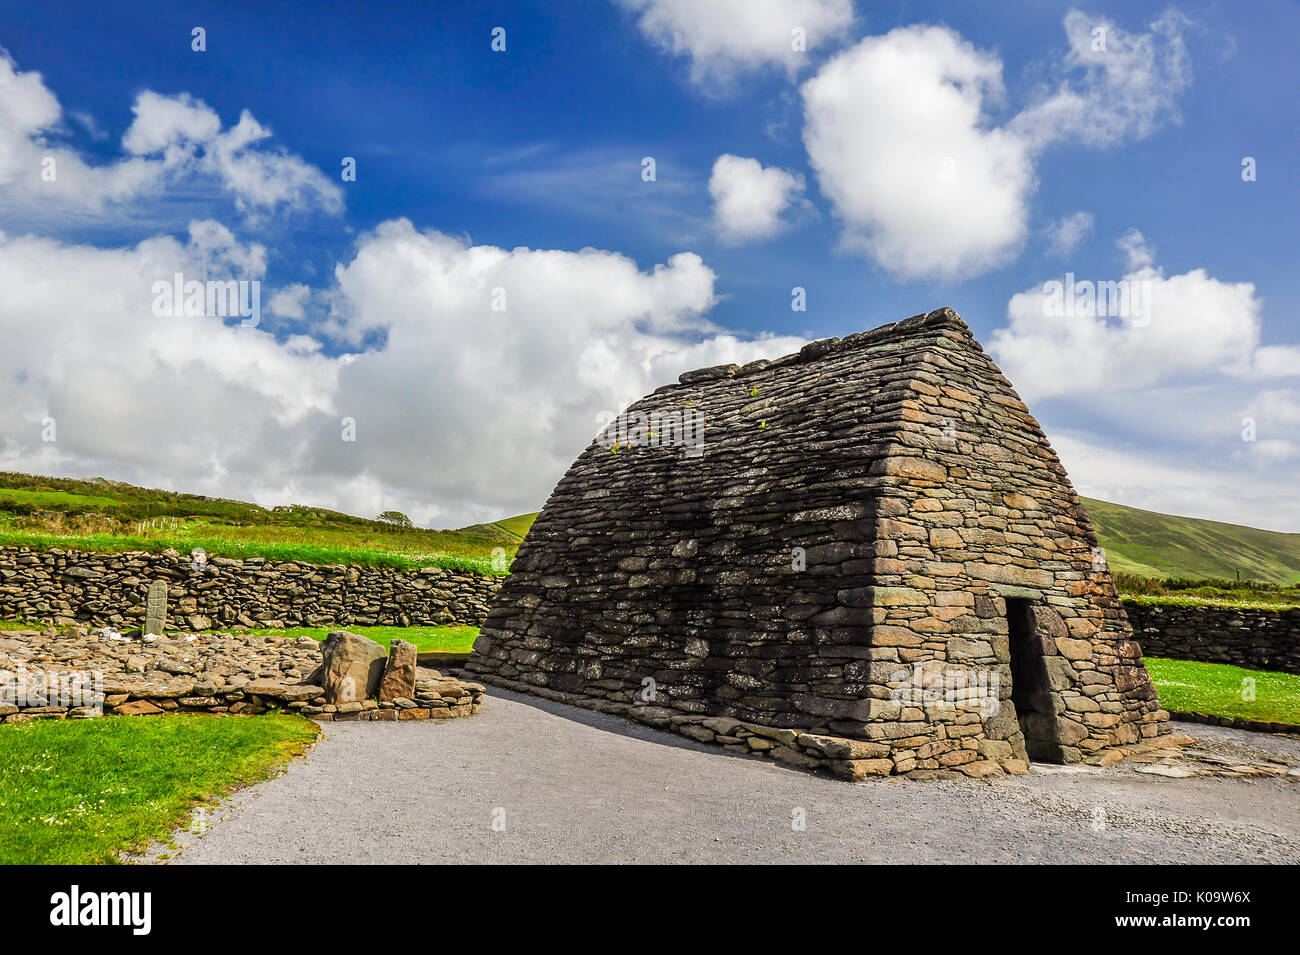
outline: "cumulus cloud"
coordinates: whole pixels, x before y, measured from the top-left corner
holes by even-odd
[[[75,150],[54,142],[65,125],[63,110],[38,72],[20,72],[12,59],[0,50],[0,209],[11,211],[33,208],[99,212],[108,204],[118,204],[160,192],[166,185],[207,179],[231,197],[242,212],[317,209],[334,214],[342,209],[342,189],[299,157],[266,146],[270,133],[245,110],[235,126],[223,130],[220,118],[208,105],[185,94],[166,96],[147,90],[139,94],[133,106],[134,119],[122,139],[123,157],[101,165],[89,165]],[[83,116],[76,121],[98,136],[92,117]]]
[[[1163,17],[1145,34],[1127,34],[1112,23],[1072,11],[1064,20],[1069,47],[1054,68],[1064,76],[1056,88],[1038,92],[1036,102],[1001,126],[994,122],[990,111],[1004,100],[1001,60],[942,26],[910,26],[865,39],[831,59],[802,87],[805,118],[804,141],[821,189],[843,223],[843,243],[901,277],[954,279],[977,275],[1015,258],[1028,231],[1029,202],[1037,186],[1035,162],[1048,144],[1073,138],[1098,147],[1148,135],[1164,117],[1175,116],[1176,97],[1190,80],[1178,17]],[[1091,47],[1093,27],[1106,30],[1107,49],[1094,52]]]
[[[798,200],[804,189],[803,177],[779,168],[763,166],[755,159],[725,154],[716,159],[709,183],[709,191],[714,203],[714,225],[721,237],[728,242],[741,242],[765,238],[774,235],[783,228],[782,213]]]
[[[291,285],[272,296],[273,312],[290,313],[310,299],[325,310],[305,334],[283,335],[269,319],[255,329],[213,317],[157,317],[151,311],[153,283],[183,272],[188,280],[263,277],[266,250],[239,242],[218,222],[197,222],[184,241],[159,237],[129,248],[103,249],[29,237],[0,243],[0,334],[8,345],[0,356],[0,400],[10,412],[0,433],[0,464],[6,468],[50,473],[95,474],[275,504],[306,501],[368,515],[390,507],[445,527],[538,508],[555,482],[602,426],[602,418],[691,367],[788,353],[803,343],[789,338],[741,339],[717,329],[707,316],[715,301],[714,274],[697,255],[683,252],[648,270],[617,253],[478,246],[398,220],[365,235],[326,288]],[[57,441],[42,441],[42,421],[56,420]],[[345,417],[355,422],[355,441],[342,440]]]
[[[264,249],[227,242],[228,232],[212,223],[196,223],[185,242],[169,237],[151,239],[130,248],[102,249],[29,236],[0,243],[0,335],[7,344],[0,354],[0,401],[7,410],[0,445],[5,466],[47,473],[88,473],[210,487],[213,473],[274,472],[303,436],[299,430],[314,415],[329,412],[337,375],[335,362],[291,351],[264,330],[217,319],[154,314],[154,282],[170,281],[176,272],[197,280],[249,279],[248,265],[264,265]],[[42,421],[54,419],[55,441],[42,440]]]
[[[1001,65],[995,56],[980,52],[950,29],[935,27],[906,27],[864,41],[833,59],[803,86],[806,119],[804,142],[823,191],[844,223],[844,244],[865,252],[889,270],[911,278],[929,275],[952,277],[982,271],[1008,260],[1026,232],[1027,197],[1034,181],[1031,159],[1022,141],[1004,131],[986,126],[981,107],[986,96],[1001,96]]]
[[[855,18],[851,0],[647,0],[616,0],[619,5],[638,14],[639,29],[654,43],[673,54],[690,58],[692,81],[715,92],[730,87],[739,74],[747,70],[774,65],[783,67],[792,76],[806,63],[806,54],[843,36]],[[799,49],[794,31],[802,31],[803,49]]]
[[[1007,307],[1007,324],[989,338],[990,352],[1046,427],[1081,493],[1148,509],[1300,531],[1300,506],[1282,489],[1294,483],[1294,467],[1300,452],[1295,437],[1300,426],[1300,392],[1289,381],[1300,374],[1300,349],[1292,345],[1261,345],[1263,304],[1252,283],[1222,280],[1201,267],[1169,276],[1157,262],[1155,251],[1139,231],[1130,230],[1116,244],[1127,266],[1119,278],[1065,274],[1012,297]],[[1112,314],[1106,306],[1126,295],[1140,306]]]
[[[300,283],[293,283],[276,291],[269,300],[268,305],[272,313],[286,318],[303,320],[306,316],[305,305],[310,297],[311,291],[307,285]]]
[[[1008,304],[1008,325],[994,333],[989,344],[1002,366],[1028,399],[1085,394],[1116,387],[1133,389],[1207,372],[1239,376],[1257,373],[1262,304],[1252,283],[1221,281],[1200,268],[1167,277],[1139,232],[1132,231],[1119,240],[1130,267],[1115,284],[1119,299],[1128,296],[1129,307],[1112,309],[1098,303],[1098,294],[1113,277],[1062,276],[1014,296]],[[1069,288],[1075,288],[1073,309],[1068,305]],[[1093,305],[1087,305],[1088,290],[1093,289]]]

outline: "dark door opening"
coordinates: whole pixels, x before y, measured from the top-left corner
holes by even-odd
[[[1027,755],[1033,761],[1062,762],[1056,715],[1041,640],[1036,633],[1031,601],[1023,598],[1006,598],[1009,632],[1009,641],[1012,688],[1011,698],[1024,739]]]

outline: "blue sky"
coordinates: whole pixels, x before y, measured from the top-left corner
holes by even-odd
[[[0,4],[0,39],[14,83],[0,84],[0,109],[17,144],[0,163],[0,276],[31,287],[2,304],[11,415],[0,443],[5,468],[118,477],[274,503],[310,501],[361,513],[396,505],[434,527],[534,508],[608,413],[690,366],[788,351],[804,339],[843,335],[945,304],[958,309],[1032,405],[1083,493],[1160,510],[1300,531],[1300,507],[1290,500],[1300,448],[1296,243],[1296,8],[1293,4],[850,4],[848,0],[589,0],[571,3],[319,4]],[[261,280],[264,302],[289,289],[254,330],[220,319],[164,329],[142,300],[117,291],[171,268]],[[1042,320],[1042,284],[1070,273],[1082,279],[1152,281],[1151,315]],[[476,280],[507,289],[514,305],[496,315],[465,303]],[[31,164],[47,154],[76,165],[51,197]],[[219,145],[247,111],[265,137]],[[358,442],[338,440],[341,418],[356,418]],[[341,158],[356,158],[356,182],[340,181]],[[791,24],[806,31],[806,51],[790,50]],[[807,289],[807,311],[791,311],[793,287]],[[59,420],[59,439],[42,440],[40,421]],[[941,186],[916,175],[951,163]],[[1255,158],[1257,180],[1242,182],[1242,158]],[[206,30],[206,51],[191,50],[193,27]],[[642,181],[642,158],[655,158],[655,182]],[[505,52],[490,48],[496,27],[505,29]]]

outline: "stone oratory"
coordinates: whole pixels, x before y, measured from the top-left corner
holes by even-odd
[[[584,451],[556,487],[522,545],[477,641],[468,668],[485,680],[620,715],[724,746],[851,778],[888,774],[989,774],[1024,771],[1028,761],[1108,763],[1160,742],[1166,721],[1085,510],[1038,423],[956,313],[945,308],[841,339],[819,340],[784,358],[695,370],[637,402]]]

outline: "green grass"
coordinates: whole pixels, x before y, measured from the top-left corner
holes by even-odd
[[[276,562],[293,561],[324,565],[338,564],[405,569],[432,567],[454,570],[469,570],[485,574],[501,574],[488,554],[436,552],[408,553],[375,547],[335,546],[307,542],[251,540],[243,529],[227,529],[227,537],[166,535],[58,534],[0,529],[0,545],[23,546],[41,550],[57,547],[104,553],[143,551],[158,553],[171,548],[186,555],[198,547],[209,555],[235,558],[260,557]]]
[[[1162,707],[1168,710],[1300,725],[1300,675],[1243,669],[1228,665],[1149,657],[1144,660],[1157,690]],[[1243,700],[1244,680],[1254,680],[1254,700]]]
[[[301,627],[282,629],[255,629],[237,632],[253,635],[292,638],[307,636],[322,642],[333,630],[343,629],[365,636],[389,649],[392,639],[401,639],[414,644],[419,652],[468,653],[479,634],[479,627],[464,625],[449,626],[433,626],[399,627],[395,626]],[[0,620],[0,632],[18,630],[46,630],[48,625],[24,621]],[[55,629],[68,630],[72,627],[63,626]]]
[[[393,639],[401,639],[414,644],[419,652],[435,652],[468,653],[479,633],[479,628],[470,626],[408,627],[365,627],[291,628],[280,630],[254,630],[249,632],[254,634],[293,638],[307,636],[323,641],[331,630],[343,629],[362,635],[382,645],[388,649]]]
[[[1083,502],[1113,571],[1151,578],[1241,578],[1285,585],[1300,582],[1300,534],[1269,531],[1238,525],[1162,514],[1086,498]]]
[[[1139,604],[1174,606],[1223,608],[1286,610],[1300,605],[1293,593],[1270,594],[1255,592],[1236,593],[1226,592],[1221,594],[1192,594],[1176,593],[1160,595],[1149,595],[1125,593],[1123,598]]]
[[[119,501],[110,497],[73,493],[62,491],[45,491],[0,487],[0,508],[10,509],[16,505],[53,510],[68,510],[73,509],[88,510],[115,507]]]
[[[504,519],[493,523],[493,525],[516,537],[522,541],[528,532],[540,512],[534,512]]]
[[[319,727],[303,717],[275,714],[245,717],[190,714],[159,717],[107,717],[89,720],[41,721],[0,727],[0,864],[102,864],[115,862],[119,853],[144,849],[179,826],[193,806],[218,799],[233,788],[259,781],[305,750],[317,737]]]

